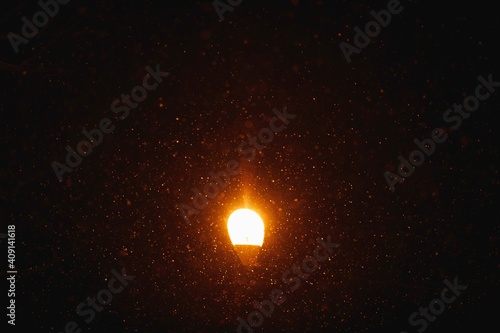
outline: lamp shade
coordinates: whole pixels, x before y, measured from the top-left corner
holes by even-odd
[[[228,220],[228,230],[231,241],[241,261],[244,266],[250,266],[255,265],[257,257],[264,240],[264,223],[260,216],[255,212],[249,209],[238,209],[231,214]]]

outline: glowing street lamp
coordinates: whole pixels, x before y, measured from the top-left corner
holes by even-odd
[[[260,216],[255,212],[249,209],[238,209],[231,214],[228,220],[228,230],[230,238],[241,261],[244,266],[254,266],[261,247],[263,243],[264,235],[264,224]]]

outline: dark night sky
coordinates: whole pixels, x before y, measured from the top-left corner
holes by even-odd
[[[469,287],[425,330],[430,332],[473,332],[498,330],[499,267],[498,136],[500,93],[495,92],[455,131],[442,118],[445,111],[474,93],[480,75],[500,81],[498,36],[500,4],[486,1],[450,2],[438,6],[432,1],[400,0],[404,10],[347,64],[339,45],[353,40],[355,30],[373,19],[369,11],[386,9],[388,1],[331,1],[323,0],[257,1],[243,0],[221,23],[210,1],[87,1],[70,0],[16,55],[6,34],[21,32],[23,15],[29,18],[41,8],[35,1],[19,1],[2,8],[0,75],[3,82],[0,107],[2,165],[0,171],[1,231],[6,234],[8,225],[16,225],[16,328],[6,324],[7,285],[2,283],[2,324],[11,332],[63,332],[67,321],[75,321],[83,332],[236,332],[238,317],[246,318],[254,309],[252,300],[264,301],[275,287],[283,290],[287,299],[253,332],[418,332],[408,321],[410,315],[440,295],[445,281],[457,278]],[[246,205],[262,214],[267,229],[257,268],[245,272],[227,235],[226,220],[232,211]],[[398,172],[398,154],[407,157],[416,147],[412,140],[429,138],[433,128],[444,127],[449,138],[393,192],[388,189],[384,171]],[[176,206],[191,203],[192,188],[203,189],[210,172],[222,171],[231,159],[239,162],[241,172],[187,225]],[[85,130],[95,129],[102,118],[110,118],[117,127],[59,183],[50,163],[65,160],[67,144],[75,149]],[[314,252],[317,239],[329,236],[341,246],[294,292],[282,281],[282,274]],[[75,307],[107,286],[113,271],[123,270],[136,277],[87,325]],[[110,108],[113,101],[143,82],[147,65],[171,73],[122,121]],[[283,107],[296,116],[252,161],[244,161],[236,147],[250,135],[256,135]],[[0,279],[6,282],[7,248],[2,240]]]

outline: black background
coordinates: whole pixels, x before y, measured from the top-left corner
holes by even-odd
[[[391,193],[382,174],[396,171],[399,153],[406,157],[416,147],[412,140],[428,138],[432,129],[446,125],[442,119],[443,112],[474,92],[479,74],[500,81],[498,56],[499,6],[496,2],[462,2],[401,1],[404,8],[348,65],[338,45],[353,39],[355,26],[363,28],[372,18],[368,12],[387,8],[387,1],[244,1],[220,21],[210,1],[71,1],[15,55],[6,35],[10,32],[20,33],[22,16],[30,17],[41,8],[34,2],[20,1],[3,5],[1,20],[1,105],[1,233],[6,233],[8,224],[16,224],[17,254],[16,328],[9,325],[8,331],[63,332],[66,321],[76,321],[84,332],[235,332],[238,316],[246,318],[254,300],[264,301],[274,288],[288,289],[281,279],[282,273],[314,251],[316,238],[329,236],[341,245],[296,292],[286,294],[287,300],[254,332],[417,332],[407,323],[410,314],[440,295],[444,280],[456,277],[470,287],[429,326],[426,332],[475,332],[487,328],[498,331],[499,264],[498,191],[498,92],[491,95],[420,167]],[[175,206],[190,202],[193,186],[202,189],[210,172],[224,169],[227,161],[240,159],[235,149],[242,140],[268,126],[274,107],[298,115],[252,162],[244,163],[241,174],[187,226]],[[246,273],[227,236],[226,221],[231,211],[246,204],[260,213],[266,223],[266,235],[259,259],[260,266]],[[74,148],[83,137],[80,130],[95,128],[103,117],[113,118],[117,128],[60,183],[50,165],[55,160],[64,163],[66,144]],[[112,269],[122,269],[137,277],[88,325],[74,312],[79,303],[106,287]],[[171,74],[122,122],[110,110],[111,101],[142,83],[146,66],[157,66]],[[7,248],[3,240],[1,259],[6,268]],[[4,288],[2,308],[8,306]]]

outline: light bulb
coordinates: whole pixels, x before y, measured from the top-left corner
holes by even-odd
[[[228,230],[230,238],[236,250],[243,265],[248,266],[253,266],[260,251],[260,247],[262,246],[264,237],[264,223],[260,216],[255,212],[249,209],[238,209],[231,214],[228,220]]]

